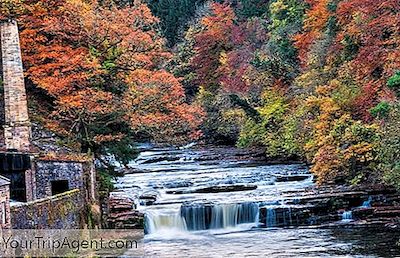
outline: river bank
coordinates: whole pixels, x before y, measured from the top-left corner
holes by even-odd
[[[381,186],[355,187],[316,187],[307,166],[301,163],[289,164],[271,164],[265,161],[252,150],[248,151],[233,148],[199,147],[189,146],[185,148],[157,148],[143,145],[140,156],[130,164],[130,168],[125,175],[116,182],[116,190],[112,195],[121,198],[129,198],[136,210],[145,215],[146,247],[149,256],[164,257],[185,253],[190,257],[220,257],[244,254],[251,254],[262,257],[268,255],[277,257],[282,254],[293,255],[298,251],[300,256],[314,256],[357,255],[364,256],[395,255],[398,251],[396,243],[400,236],[398,228],[398,210],[399,197],[396,191]],[[368,233],[376,236],[365,240],[357,238]],[[377,245],[379,250],[371,250],[370,245]]]

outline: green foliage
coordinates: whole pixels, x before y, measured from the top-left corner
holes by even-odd
[[[257,123],[253,120],[252,119],[248,119],[243,127],[238,140],[237,145],[240,147],[260,146],[264,142],[265,136],[268,133],[261,123]]]
[[[268,16],[269,6],[269,0],[242,0],[238,3],[238,7],[236,9],[236,13],[239,17],[243,19],[247,19],[255,17],[264,17]]]
[[[380,163],[379,168],[383,173],[384,180],[389,184],[393,185],[400,189],[400,136],[400,105],[397,104],[391,109],[385,124],[383,128],[383,135],[378,150],[378,156]]]
[[[345,35],[344,39],[341,42],[344,48],[342,55],[343,60],[347,61],[351,60],[355,57],[358,52],[360,47],[358,42],[357,42],[355,38],[350,35]]]
[[[238,138],[239,133],[246,120],[246,116],[245,112],[232,103],[229,96],[224,94],[215,94],[201,87],[196,100],[202,105],[207,114],[206,118],[202,125],[202,132],[211,142],[219,144],[235,144]]]
[[[269,27],[270,38],[262,51],[264,55],[261,59],[264,67],[269,71],[271,71],[272,75],[277,78],[284,78],[289,81],[296,76],[299,66],[297,54],[297,50],[293,44],[293,36],[301,30],[305,7],[303,1],[293,0],[275,0],[271,2],[269,9],[270,17],[271,21]]]
[[[108,193],[112,191],[114,188],[114,182],[113,184],[114,176],[111,175],[115,172],[104,168],[99,168],[98,170],[97,168],[98,175],[98,179],[97,179],[100,184],[99,189],[99,193],[105,195],[103,196],[108,196]]]
[[[382,119],[387,117],[390,111],[391,107],[389,103],[385,101],[383,101],[378,104],[378,105],[371,109],[370,110],[371,115],[378,119]]]
[[[400,71],[397,71],[392,77],[391,76],[387,82],[387,86],[393,90],[394,90],[398,97],[399,96],[400,98]]]
[[[195,35],[202,30],[202,26],[197,22],[191,25],[186,31],[184,36],[179,43],[175,46],[174,51],[174,56],[171,61],[168,65],[169,70],[171,70],[175,76],[182,79],[182,84],[185,90],[186,96],[190,102],[195,97],[198,92],[199,88],[195,81],[196,77],[197,77],[191,64],[191,61],[195,54],[194,46],[195,44]]]
[[[262,106],[257,109],[260,115],[261,122],[259,122],[253,119],[248,119],[241,132],[238,142],[238,146],[242,147],[255,146],[266,146],[266,154],[268,158],[287,158],[294,157],[299,154],[299,150],[295,135],[297,124],[295,119],[286,115],[289,107],[284,98],[272,92],[266,92],[263,97],[264,102]]]
[[[185,29],[187,23],[194,15],[197,8],[205,2],[205,0],[146,0],[153,14],[160,18],[161,22],[160,26],[163,33],[168,42],[168,45],[171,46],[175,45],[179,40],[179,30]]]
[[[124,138],[119,141],[114,142],[105,144],[105,151],[108,155],[112,155],[116,160],[117,161],[124,165],[126,165],[131,161],[135,159],[139,154],[139,153],[136,147],[133,143],[133,139],[128,138]]]

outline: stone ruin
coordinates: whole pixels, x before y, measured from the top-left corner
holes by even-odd
[[[23,152],[29,152],[30,148],[30,122],[28,114],[27,98],[25,88],[21,53],[19,41],[18,27],[15,21],[5,22],[0,24],[1,41],[0,45],[1,49],[0,54],[0,69],[3,75],[2,81],[4,92],[5,122],[4,127],[4,137],[6,149],[10,151]]]
[[[0,144],[0,171],[1,175],[10,180],[10,197],[15,200],[20,201],[28,201],[34,198],[27,189],[27,184],[32,184],[32,178],[31,161],[34,156],[30,153],[30,125],[24,79],[22,61],[17,23],[13,21],[0,22],[0,80],[3,91],[4,103],[3,101],[4,112],[2,112],[3,132],[3,138]]]
[[[35,207],[33,202],[31,207],[24,206],[14,209],[24,211],[14,215],[17,219],[13,220],[13,204],[23,203],[51,198],[56,195],[59,200],[60,194],[70,191],[79,192],[83,205],[96,199],[95,183],[96,177],[93,162],[81,162],[54,160],[41,160],[31,145],[31,123],[29,117],[26,92],[24,80],[23,67],[17,22],[13,20],[0,21],[0,122],[3,130],[3,137],[0,136],[0,228],[26,228],[26,222],[21,218],[25,216],[25,209],[39,212],[40,206]],[[42,228],[51,227],[43,222],[28,221],[29,226]],[[67,223],[59,223],[59,228],[68,227]],[[12,204],[10,217],[10,199]],[[40,221],[46,221],[46,218],[40,218]],[[1,101],[1,95],[3,95],[4,102]]]

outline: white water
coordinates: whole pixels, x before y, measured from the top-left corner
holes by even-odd
[[[353,219],[352,212],[353,211],[346,211],[342,213],[342,220],[344,221],[348,221]]]
[[[339,232],[317,229],[286,229],[276,228],[277,224],[292,225],[291,207],[285,204],[285,200],[297,200],[295,194],[314,184],[306,166],[300,164],[288,165],[267,165],[259,162],[230,158],[236,154],[232,149],[203,149],[193,150],[190,145],[180,149],[149,149],[145,150],[130,166],[139,172],[121,177],[115,185],[121,193],[137,199],[142,195],[157,195],[157,200],[152,206],[139,205],[139,209],[146,213],[146,252],[149,257],[242,257],[247,256],[258,257],[341,257],[355,254],[359,257],[372,257],[381,250],[369,249],[371,241],[366,236],[372,236],[374,243],[381,241],[383,245],[395,241],[395,237],[387,237],[387,232],[370,234],[363,232]],[[190,193],[191,190],[224,185],[224,186],[251,185],[258,186],[253,190],[230,192],[206,193]],[[310,176],[305,180],[289,182],[276,182],[275,177],[280,176],[300,175]],[[258,228],[260,215],[258,207],[266,207],[265,225],[267,229]],[[172,191],[183,191],[181,195],[168,192]],[[349,218],[349,213],[345,213],[343,219]],[[360,237],[364,239],[366,244],[359,242]],[[391,251],[389,247],[381,251]],[[221,159],[221,154],[228,158]]]
[[[149,233],[153,233],[162,230],[169,229],[179,231],[186,231],[187,229],[186,223],[184,219],[179,215],[181,214],[165,214],[161,212],[149,211],[146,214],[146,226]]]

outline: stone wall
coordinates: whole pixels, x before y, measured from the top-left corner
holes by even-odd
[[[3,76],[5,115],[4,136],[7,149],[21,151],[30,151],[30,123],[28,115],[28,111],[26,93],[24,81],[23,69],[19,38],[18,27],[16,21],[12,21],[8,22],[0,22],[0,32],[2,67]]]
[[[85,180],[85,173],[83,163],[79,162],[59,161],[39,161],[41,160],[35,162],[35,184],[34,199],[38,199],[47,197],[52,195],[51,182],[59,180],[67,180],[69,190],[76,189],[80,189],[82,193],[86,193]]]
[[[85,210],[85,203],[79,190],[73,190],[50,197],[26,203],[11,204],[11,224],[13,229],[79,229],[81,221],[84,221],[82,217]]]
[[[9,228],[11,227],[10,208],[10,195],[9,184],[5,184],[0,186],[0,216],[0,228]],[[3,223],[3,217],[1,216],[5,216],[5,223]],[[4,208],[3,206],[4,204]]]

